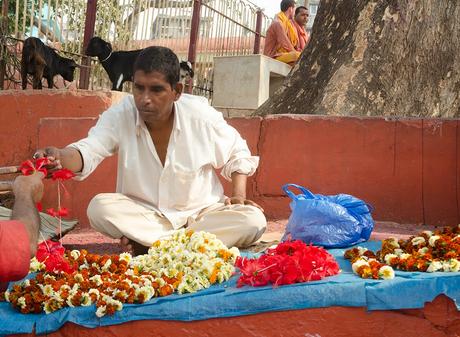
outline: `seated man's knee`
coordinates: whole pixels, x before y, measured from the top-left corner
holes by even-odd
[[[267,226],[267,221],[264,214],[259,208],[252,206],[247,206],[246,217],[248,230],[255,231],[261,235],[262,235],[265,230]]]
[[[110,214],[111,203],[108,201],[113,193],[101,193],[92,198],[88,206],[87,211],[87,215],[89,219],[91,224],[100,219],[107,214]]]

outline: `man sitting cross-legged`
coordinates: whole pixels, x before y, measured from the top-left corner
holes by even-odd
[[[302,52],[305,47],[308,43],[310,38],[309,33],[304,29],[308,21],[309,13],[307,8],[303,6],[296,7],[294,18],[292,21],[292,23],[296,30],[298,38],[298,42],[295,48],[297,51]]]
[[[227,124],[221,113],[209,106],[206,99],[182,93],[182,85],[179,81],[179,62],[177,56],[168,48],[153,46],[142,51],[134,65],[133,96],[126,97],[120,104],[110,108],[102,114],[97,123],[89,132],[88,137],[61,149],[50,147],[37,151],[36,157],[47,156],[55,166],[67,168],[77,173],[77,179],[85,179],[104,158],[118,153],[117,193],[106,193],[95,196],[88,206],[88,216],[92,227],[113,238],[120,238],[125,249],[133,248],[135,254],[143,253],[154,241],[171,235],[173,231],[186,226],[191,229],[212,232],[228,246],[244,247],[256,241],[266,229],[266,220],[261,209],[255,202],[246,199],[246,177],[253,174],[258,164],[258,157],[251,156],[246,143],[235,129]],[[222,169],[221,174],[233,183],[232,197],[225,197],[215,169]]]

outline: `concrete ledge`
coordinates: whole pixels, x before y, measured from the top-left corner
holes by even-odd
[[[289,217],[289,198],[280,190],[284,183],[297,183],[309,188],[315,193],[327,194],[348,193],[363,199],[374,207],[374,218],[381,221],[392,221],[403,224],[457,225],[460,221],[460,181],[459,177],[460,157],[460,119],[438,119],[322,116],[314,115],[277,115],[264,118],[232,118],[227,121],[238,130],[247,142],[252,153],[261,157],[258,171],[249,179],[248,196],[262,205],[269,219],[281,219]],[[5,91],[0,93],[0,106],[6,110],[0,116],[0,159],[2,166],[19,164],[30,157],[37,147],[48,145],[64,146],[85,136],[99,114],[110,106],[115,99],[112,92],[100,93],[39,90],[27,91]],[[83,227],[87,226],[86,211],[89,200],[98,193],[115,191],[116,159],[110,158],[104,162],[89,179],[81,183],[69,183],[69,199],[66,203]],[[57,202],[51,198],[56,193],[47,193],[46,207],[55,207]],[[229,185],[225,183],[226,193],[230,192]]]

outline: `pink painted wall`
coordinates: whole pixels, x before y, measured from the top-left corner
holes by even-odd
[[[289,200],[280,189],[283,184],[291,182],[306,186],[314,192],[326,194],[349,193],[362,198],[375,207],[375,219],[407,223],[424,223],[438,225],[453,225],[460,222],[460,137],[459,120],[362,118],[301,115],[278,115],[265,118],[230,118],[229,123],[239,130],[253,152],[261,156],[260,166],[256,175],[250,179],[248,190],[250,196],[263,205],[269,218],[286,218],[289,214]],[[0,118],[0,157],[2,165],[18,164],[29,157],[37,146],[53,145],[62,146],[84,137],[89,129],[95,122],[95,116],[110,105],[112,97],[101,95],[93,97],[89,92],[67,93],[44,92],[0,94],[0,106],[6,106],[9,116],[2,111]],[[86,205],[96,193],[114,191],[116,158],[111,158],[102,164],[86,182],[68,182],[67,204],[80,220],[83,227],[87,226]],[[54,206],[53,193],[49,193],[45,203]]]
[[[296,337],[315,336],[332,337],[381,337],[385,336],[398,337],[451,337],[458,336],[460,332],[460,315],[453,301],[444,295],[440,295],[431,302],[425,304],[424,308],[414,309],[369,312],[361,307],[332,307],[261,313],[256,315],[220,318],[189,322],[177,321],[145,320],[126,322],[122,324],[112,325],[93,328],[87,328],[70,323],[66,323],[62,328],[55,332],[46,335],[51,337],[121,336],[126,337],[187,336],[191,337],[212,336],[224,337],[245,336],[253,336],[276,337],[283,336]],[[21,334],[14,337],[36,336],[36,334]]]
[[[48,90],[37,91],[27,90],[10,90],[6,91],[0,91],[0,161],[1,165],[16,165],[31,155],[37,147],[38,143],[38,126],[41,118],[46,117],[60,117],[64,116],[79,117],[96,117],[105,109],[111,105],[113,100],[116,100],[118,93],[106,92],[97,93],[86,91]]]

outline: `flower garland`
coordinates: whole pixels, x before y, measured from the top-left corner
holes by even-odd
[[[140,272],[162,274],[168,278],[176,278],[180,275],[181,282],[177,283],[177,289],[178,293],[192,293],[209,287],[213,284],[217,282],[221,283],[229,279],[235,271],[234,265],[237,258],[240,254],[238,248],[234,247],[229,249],[213,234],[205,232],[197,232],[182,229],[174,233],[170,239],[155,241],[147,254],[134,257],[131,266]]]
[[[72,171],[64,168],[55,171],[51,173],[51,177],[53,181],[57,181],[58,195],[58,209],[50,208],[46,210],[49,215],[60,218],[64,216],[68,216],[69,212],[67,208],[61,207],[60,202],[60,187],[65,188],[62,181],[70,179],[76,176]],[[48,171],[46,167],[50,162],[46,157],[44,158],[39,158],[34,161],[28,160],[22,163],[19,169],[23,175],[30,175],[36,172],[42,172],[46,178],[48,175]],[[41,211],[42,207],[40,203],[37,206],[38,210]]]
[[[73,271],[75,267],[72,267],[64,257],[65,250],[60,241],[56,243],[47,239],[38,245],[36,257],[38,261],[44,263],[47,271],[60,271],[69,272]],[[59,219],[59,239],[61,239],[62,231],[61,227],[62,223],[62,217],[68,216],[69,212],[67,208],[61,206],[61,186],[65,191],[65,187],[62,182],[72,178],[76,175],[71,171],[67,169],[60,169],[51,173],[51,177],[53,181],[57,181],[58,209],[49,208],[45,211],[50,215]],[[23,175],[30,175],[36,172],[42,172],[46,178],[49,173],[45,166],[51,163],[45,156],[44,158],[35,159],[34,161],[28,160],[22,163],[19,169]],[[42,212],[42,207],[41,203],[37,203],[37,209]]]
[[[339,266],[334,257],[323,248],[305,244],[299,240],[294,241],[288,241],[281,243],[258,258],[251,259],[238,257],[236,261],[236,266],[240,269],[241,275],[236,286],[240,287],[246,284],[253,286],[264,286],[271,282],[275,286],[296,283],[319,280],[327,276],[335,275],[339,273]]]
[[[350,260],[352,264],[352,268],[353,272],[362,278],[382,279],[384,280],[393,279],[395,275],[393,268],[387,265],[382,263],[377,259],[375,254],[371,251],[366,248],[360,247],[356,247],[345,251],[344,257]]]
[[[179,293],[194,292],[206,288],[217,282],[228,280],[234,271],[234,263],[239,253],[237,248],[229,249],[212,234],[181,229],[173,234],[171,238],[155,242],[146,255],[134,257],[127,253],[116,255],[101,255],[91,254],[85,250],[66,251],[63,258],[74,270],[64,271],[60,268],[50,272],[44,262],[40,262],[35,257],[31,262],[31,272],[48,270],[38,273],[35,278],[13,285],[12,289],[5,293],[5,299],[23,313],[39,313],[43,311],[48,314],[64,307],[68,307],[96,305],[96,316],[101,317],[123,309],[123,303],[143,303],[154,297],[171,295],[175,290]]]
[[[460,225],[454,227],[447,227],[442,230],[433,232],[429,231],[425,231],[406,240],[397,240],[393,238],[386,239],[382,241],[382,249],[375,254],[362,247],[357,247],[347,250],[344,256],[352,261],[353,271],[361,277],[365,278],[370,277],[368,269],[365,265],[365,262],[376,261],[382,266],[386,266],[387,276],[390,275],[389,268],[405,271],[434,272],[456,272],[460,271]],[[373,272],[371,277],[375,278],[375,273]],[[392,274],[394,278],[394,270]]]

